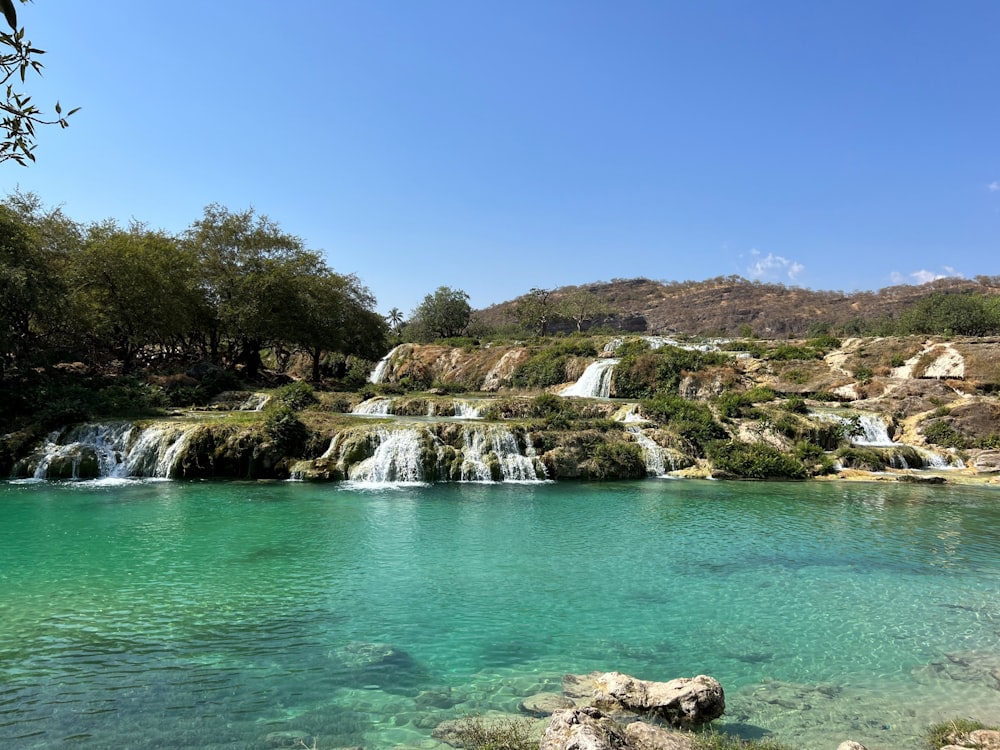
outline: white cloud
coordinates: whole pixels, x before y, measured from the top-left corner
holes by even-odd
[[[803,274],[806,266],[798,262],[769,253],[764,257],[758,249],[754,248],[750,251],[754,259],[746,270],[747,276],[752,279],[768,280],[773,281],[785,276],[793,281]]]
[[[952,267],[948,266],[942,266],[943,272],[934,271],[923,269],[906,274],[894,271],[890,275],[890,279],[893,284],[916,284],[918,285],[945,278],[964,278],[963,274]]]
[[[1000,191],[1000,181],[995,180],[987,186],[987,189],[992,192]]]

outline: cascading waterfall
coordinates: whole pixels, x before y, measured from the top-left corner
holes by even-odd
[[[544,468],[539,471],[539,463],[534,455],[526,455],[534,452],[529,443],[525,453],[521,452],[516,436],[507,427],[496,425],[482,427],[468,427],[463,432],[463,445],[461,475],[461,481],[489,482],[494,480],[494,465],[500,481],[511,482],[532,482],[539,481],[539,473],[544,477]]]
[[[368,379],[369,383],[377,384],[383,382],[387,368],[394,354],[399,347],[397,346],[388,352],[376,365]]]
[[[620,360],[613,358],[604,358],[593,363],[588,366],[577,382],[562,390],[559,395],[565,397],[572,397],[609,398],[613,370]]]
[[[454,400],[454,417],[464,419],[481,419],[481,410],[468,401]]]
[[[448,479],[470,482],[530,482],[545,481],[545,470],[530,444],[530,437],[523,451],[516,435],[504,425],[466,425],[457,433],[452,433],[446,445],[431,427],[385,427],[363,432],[354,430],[336,435],[320,460],[335,463],[337,470],[353,482],[364,484],[418,483]],[[359,445],[368,457],[350,464],[347,456],[356,455]]]
[[[422,438],[422,431],[414,428],[391,430],[382,428],[371,436],[378,442],[373,455],[354,465],[347,467],[347,475],[350,480],[370,484],[401,483],[419,483],[424,481]]]
[[[897,445],[888,434],[888,426],[884,419],[877,415],[868,413],[855,413],[849,416],[824,412],[813,412],[809,415],[820,420],[838,422],[853,432],[847,436],[852,444],[856,445],[874,447],[888,447]]]
[[[612,416],[613,420],[627,424],[644,422],[648,422],[639,412],[639,404],[635,403],[631,403],[623,406]]]
[[[388,397],[373,397],[360,403],[353,409],[351,413],[356,415],[379,416],[387,416],[392,414],[392,407],[393,399]]]
[[[155,424],[142,428],[131,423],[93,423],[73,427],[60,434],[52,434],[36,455],[37,462],[32,473],[35,479],[57,478],[126,478],[139,477],[170,478],[175,472],[175,467],[189,441],[194,425]]]
[[[641,447],[648,475],[660,477],[665,476],[667,472],[675,470],[676,466],[673,457],[662,448],[659,444],[643,433],[639,426],[630,426],[625,428],[627,432],[633,435],[635,440]],[[669,469],[666,467],[669,461]]]

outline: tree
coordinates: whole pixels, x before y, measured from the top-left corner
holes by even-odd
[[[86,322],[86,336],[92,340],[96,349],[107,347],[122,364],[122,372],[130,372],[139,353],[147,347],[158,346],[163,349],[182,340],[195,324],[195,314],[202,301],[197,285],[197,265],[195,256],[176,239],[162,232],[149,230],[138,222],[124,229],[111,220],[89,227],[81,256],[73,263],[74,295],[79,303],[77,307]]]
[[[67,283],[67,272],[81,244],[79,227],[57,210],[44,210],[38,197],[31,194],[13,193],[0,206],[0,372],[4,363],[38,364],[48,362],[50,353],[66,345],[70,348],[78,348],[75,322],[78,317],[72,309]]]
[[[611,308],[599,296],[592,292],[584,289],[578,289],[565,296],[559,303],[560,316],[575,321],[578,332],[582,332],[584,323],[588,323],[599,317],[606,317],[611,314]]]
[[[390,326],[394,334],[398,335],[404,319],[403,313],[397,307],[393,307],[386,316],[386,320]]]
[[[44,114],[31,100],[31,96],[14,90],[14,83],[18,78],[23,85],[30,70],[39,75],[43,66],[37,58],[45,52],[25,39],[25,28],[18,29],[14,0],[0,0],[0,6],[13,33],[0,33],[0,85],[5,86],[5,97],[0,103],[0,111],[3,117],[0,127],[4,131],[0,140],[0,162],[11,160],[23,166],[35,160],[35,127],[41,125],[58,125],[62,128],[68,127],[68,118],[80,109],[76,107],[63,115],[61,104],[55,102],[55,119],[47,119]]]
[[[552,318],[556,317],[557,313],[555,302],[551,297],[552,290],[537,288],[532,288],[528,293],[515,300],[507,313],[521,325],[536,332],[540,336],[544,337],[547,333],[548,325]]]
[[[368,359],[378,359],[385,347],[386,324],[382,317],[373,311],[375,299],[355,275],[342,275],[325,268],[297,280],[293,304],[298,306],[300,317],[290,332],[296,343],[308,352],[312,365],[312,381],[320,380],[320,365],[324,352],[338,352],[348,355],[352,354]]]
[[[441,286],[432,294],[426,295],[423,301],[411,314],[411,323],[406,329],[415,341],[430,341],[442,338],[450,338],[460,335],[468,324],[471,317],[471,307],[468,302],[469,296],[463,291]]]
[[[225,359],[229,364],[242,366],[248,378],[255,376],[262,366],[260,351],[269,342],[290,340],[290,327],[297,313],[288,301],[294,297],[296,280],[325,268],[317,253],[306,250],[298,237],[286,233],[266,216],[259,216],[251,209],[236,213],[216,203],[205,208],[203,218],[195,222],[185,235],[185,240],[199,258],[204,276],[203,286],[211,316],[205,323],[209,338],[209,350],[213,359]]]

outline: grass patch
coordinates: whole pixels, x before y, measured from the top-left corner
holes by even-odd
[[[926,746],[932,750],[938,750],[946,745],[961,744],[968,734],[974,731],[982,729],[996,729],[996,727],[990,727],[975,720],[964,718],[959,718],[933,725],[928,730],[926,736]]]

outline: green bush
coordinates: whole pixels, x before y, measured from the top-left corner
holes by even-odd
[[[885,457],[879,451],[854,446],[839,448],[835,454],[844,467],[858,469],[866,471],[883,471],[886,467]]]
[[[290,408],[295,411],[300,410],[317,403],[315,392],[311,385],[303,381],[297,381],[277,388],[272,395],[272,401]]]
[[[780,478],[801,479],[806,477],[806,471],[801,462],[778,449],[765,443],[749,443],[737,440],[715,442],[707,447],[707,455],[717,469],[740,478],[757,479],[769,479]]]
[[[592,453],[594,468],[591,473],[591,477],[597,479],[636,479],[645,477],[647,472],[644,458],[640,446],[634,443],[624,443],[616,442],[602,443],[596,445]]]
[[[971,447],[969,440],[960,433],[950,424],[939,419],[928,424],[923,427],[923,434],[926,441],[936,445],[961,449],[966,449]]]
[[[294,409],[287,404],[271,402],[265,409],[263,428],[263,433],[266,439],[273,444],[283,453],[288,456],[297,456],[301,454],[309,437],[308,429],[299,419]]]
[[[787,411],[794,414],[807,414],[809,410],[807,405],[802,397],[796,396],[791,396],[782,404],[782,408]]]
[[[591,341],[566,340],[545,348],[535,353],[519,366],[512,375],[513,386],[524,388],[544,388],[559,384],[567,381],[566,366],[570,359],[580,357],[596,357],[598,352]]]
[[[654,350],[640,350],[622,355],[614,371],[615,394],[621,398],[650,398],[659,393],[676,393],[681,380],[685,374],[702,370],[707,367],[725,363],[727,359],[724,354],[717,352],[706,352],[685,349],[667,345]]]
[[[724,428],[716,421],[709,406],[699,402],[689,401],[678,396],[667,394],[660,394],[654,398],[645,400],[641,404],[642,412],[650,419],[667,427],[688,444],[696,455],[703,456],[705,448],[712,441],[725,438],[727,434]]]

